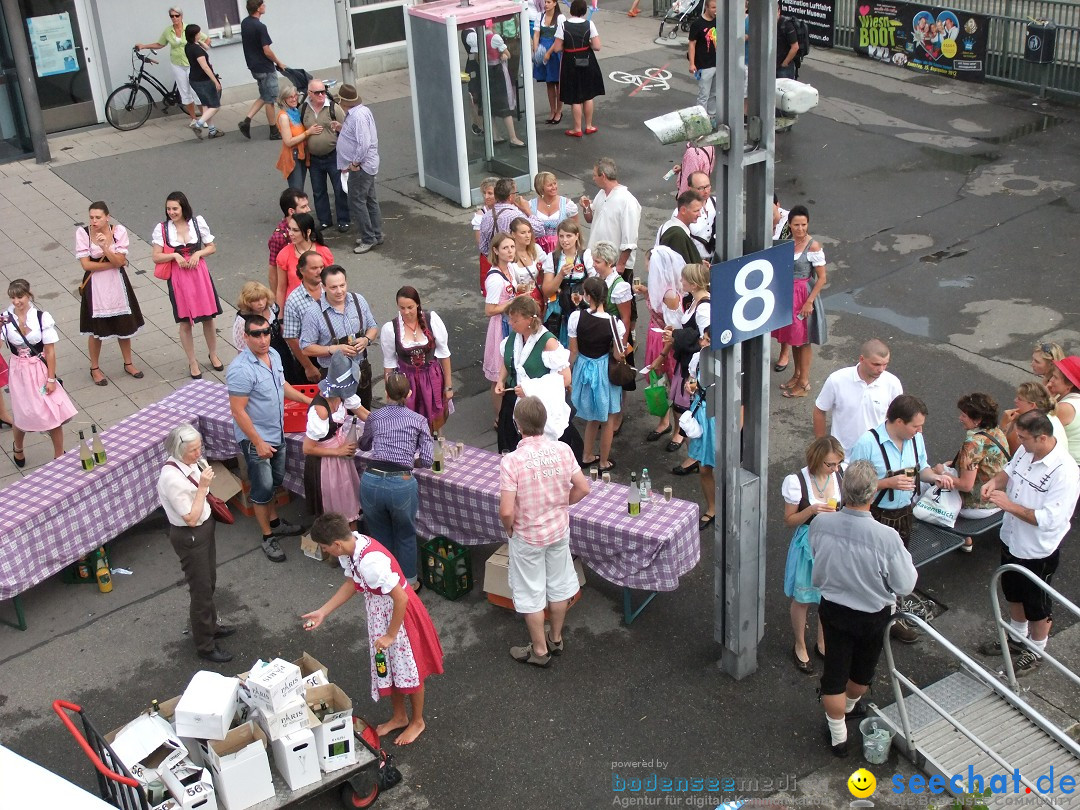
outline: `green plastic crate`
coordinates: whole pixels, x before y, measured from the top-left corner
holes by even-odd
[[[421,572],[424,585],[447,599],[456,600],[471,590],[473,586],[471,555],[468,549],[444,536],[436,536],[421,546]]]
[[[83,579],[79,578],[77,571],[79,563],[78,561],[66,567],[61,573],[61,581],[65,584],[97,584],[96,575],[96,562],[101,553],[101,549],[96,549],[86,555],[86,564],[88,565],[90,572],[89,578]],[[104,557],[107,566],[111,567],[107,549],[105,550]]]

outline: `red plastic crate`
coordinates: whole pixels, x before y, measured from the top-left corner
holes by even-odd
[[[308,405],[285,399],[284,408],[284,433],[301,433],[306,431]],[[305,396],[313,397],[319,393],[318,384],[309,384],[307,385],[297,385],[293,387]]]

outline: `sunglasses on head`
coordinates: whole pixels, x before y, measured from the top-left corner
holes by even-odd
[[[1039,347],[1041,352],[1048,355],[1052,355],[1053,344],[1049,343],[1041,343]]]
[[[247,335],[251,337],[265,337],[271,334],[271,328],[264,328],[266,329],[251,330],[246,332]]]

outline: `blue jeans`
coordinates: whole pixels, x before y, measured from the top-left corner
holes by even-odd
[[[776,78],[784,78],[795,79],[796,68],[794,62],[793,62],[786,66],[777,65],[776,74]]]
[[[244,454],[251,487],[249,497],[253,504],[265,505],[270,503],[276,489],[282,486],[285,477],[286,461],[286,445],[283,441],[276,449],[271,458],[263,459],[259,457],[254,445],[250,440],[244,439],[239,442],[241,450]]]
[[[370,244],[379,241],[383,238],[381,214],[375,191],[375,177],[361,169],[349,173],[348,184],[348,205],[352,222],[356,224],[359,231],[357,235],[364,243]]]
[[[351,221],[347,197],[341,186],[341,177],[337,165],[336,150],[324,156],[309,155],[309,174],[313,196],[313,201],[318,223],[328,225],[335,221],[331,214],[331,208],[327,184],[327,176],[334,193],[334,206],[336,210],[336,221],[338,225],[349,224]]]
[[[287,179],[287,183],[289,187],[294,188],[300,191],[304,191],[305,180],[307,175],[308,169],[303,160],[298,158],[295,162],[294,168]],[[294,149],[294,158],[296,155],[297,150]]]
[[[417,547],[415,527],[415,520],[418,510],[418,489],[415,477],[410,473],[406,479],[402,473],[385,476],[366,471],[361,480],[360,494],[364,518],[369,533],[392,553],[399,563],[406,578],[411,583],[417,580]]]

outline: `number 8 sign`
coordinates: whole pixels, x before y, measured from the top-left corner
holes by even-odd
[[[791,324],[793,316],[793,273],[794,247],[792,242],[785,242],[762,251],[712,266],[710,282],[711,306],[711,330],[713,346],[730,346]]]

